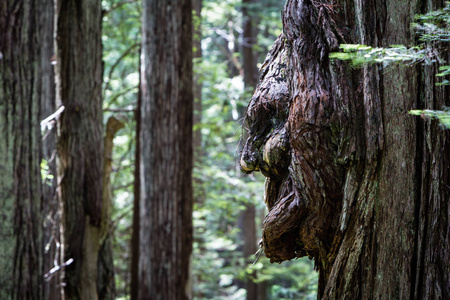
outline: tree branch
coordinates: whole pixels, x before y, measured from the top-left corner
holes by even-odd
[[[123,108],[115,109],[111,108],[107,108],[102,110],[105,112],[116,112],[120,113],[129,112],[135,112],[136,110],[136,108]]]
[[[108,10],[104,10],[102,11],[102,15],[103,17],[107,15],[114,10],[126,4],[138,2],[135,0],[126,0],[117,3],[111,6]]]
[[[108,74],[108,79],[104,88],[103,93],[103,94],[109,89],[110,81],[111,83],[112,74],[120,62],[127,56],[136,48],[141,45],[139,44],[141,43],[136,43],[132,45],[116,60],[116,61],[111,67]]]
[[[125,94],[134,89],[138,89],[139,87],[140,86],[136,85],[127,88],[119,92],[115,95],[112,97],[110,101],[108,101],[108,107],[107,105],[106,109],[109,109],[110,106],[115,103],[118,98],[119,97]]]

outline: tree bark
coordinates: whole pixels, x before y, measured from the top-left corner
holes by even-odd
[[[283,13],[283,34],[278,38],[261,70],[261,81],[248,107],[247,116],[250,136],[241,156],[241,166],[244,172],[261,170],[267,177],[265,198],[269,211],[263,226],[263,249],[272,262],[278,262],[307,255],[314,258],[319,272],[319,298],[326,299],[444,299],[449,297],[450,289],[448,271],[450,267],[448,218],[450,149],[449,132],[439,127],[436,121],[425,121],[408,115],[409,110],[419,108],[438,109],[449,102],[448,88],[435,87],[435,67],[391,67],[388,72],[379,65],[367,66],[360,70],[354,70],[345,62],[329,60],[328,53],[339,50],[340,43],[385,46],[393,44],[413,45],[414,35],[409,24],[423,3],[400,1],[339,1],[335,4],[305,0],[288,0]]]
[[[189,273],[192,250],[192,208],[193,204],[192,187],[192,135],[193,113],[192,78],[192,11],[191,0],[182,0],[169,2],[145,0],[143,4],[143,21],[141,75],[141,89],[142,95],[140,145],[140,207],[139,270],[139,299],[191,299],[190,277]]]
[[[61,299],[61,295],[60,272],[55,271],[62,263],[60,247],[60,223],[61,219],[60,204],[57,192],[56,141],[56,122],[53,117],[44,127],[46,128],[42,132],[42,159],[46,162],[48,169],[44,170],[45,174],[43,179],[42,196],[43,197],[42,204],[44,231],[43,235],[44,243],[44,264],[45,294],[44,299],[56,300]],[[53,64],[55,59],[54,40],[54,4],[52,0],[45,0],[39,7],[40,11],[39,14],[42,20],[42,40],[41,62],[42,70],[40,74],[41,82],[41,118],[47,118],[55,113],[55,96],[56,90],[55,83],[54,68]]]
[[[256,0],[242,0],[243,31],[242,38],[243,36],[242,45],[242,63],[244,74],[244,81],[246,88],[254,89],[257,85],[258,81],[257,61],[257,57],[253,48],[257,42],[257,22],[255,22],[257,19],[254,12],[255,8],[252,6],[259,2]]]
[[[40,132],[41,106],[44,102],[42,90],[50,86],[42,86],[41,75],[48,76],[48,69],[43,66],[41,56],[43,52],[42,44],[45,34],[45,18],[40,15],[40,9],[49,4],[44,1],[3,1],[0,5],[0,128],[2,132],[0,136],[0,173],[3,177],[0,181],[0,218],[2,222],[0,229],[0,299],[44,299],[43,264],[43,233],[41,172],[40,168],[41,156],[41,137]]]
[[[57,1],[56,11],[57,15],[57,106],[65,106],[64,111],[58,122],[58,178],[60,198],[63,206],[64,260],[74,259],[65,269],[64,299],[98,299],[97,276],[98,253],[100,248],[100,229],[102,222],[102,182],[103,154],[102,131],[102,98],[101,93],[102,77],[101,4],[99,0],[66,1]]]
[[[139,294],[139,247],[140,225],[140,212],[139,208],[140,202],[140,165],[141,167],[140,158],[141,113],[142,107],[142,89],[138,90],[137,108],[134,115],[136,122],[136,133],[135,158],[135,162],[133,192],[134,199],[133,200],[133,213],[131,245],[132,253],[130,270],[131,272],[130,295],[130,300],[138,300]],[[141,86],[142,69],[140,69],[140,84]],[[141,65],[141,61],[140,59],[139,65]]]

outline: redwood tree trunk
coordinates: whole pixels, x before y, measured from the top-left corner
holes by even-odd
[[[100,245],[100,228],[102,220],[102,176],[103,154],[102,127],[102,99],[101,95],[102,75],[101,14],[101,0],[62,0],[57,2],[57,86],[58,106],[64,106],[65,110],[59,120],[58,129],[58,151],[59,167],[58,174],[59,190],[63,208],[64,261],[73,260],[65,269],[64,299],[97,299],[97,264]]]
[[[193,120],[195,129],[193,132],[193,148],[195,165],[201,164],[203,152],[202,149],[201,128],[202,114],[202,84],[200,78],[199,78],[201,74],[194,73],[193,85],[194,109],[194,120]],[[201,18],[202,0],[192,0],[192,5],[195,17],[195,21],[193,25],[193,45],[194,49],[193,54],[194,63],[200,64],[202,59],[202,53],[201,42],[202,38],[201,29]],[[198,187],[195,193],[197,203],[204,203],[204,191],[201,190],[201,181],[197,178]]]
[[[45,18],[40,13],[40,9],[49,4],[45,1],[2,1],[0,5],[0,131],[0,173],[2,177],[0,181],[0,217],[1,221],[0,232],[0,299],[44,299],[43,264],[43,231],[41,174],[40,170],[41,156],[41,137],[40,133],[41,105],[45,103],[42,90],[50,86],[42,86],[41,76],[48,76],[48,69],[43,66],[41,59],[43,38],[45,34]]]
[[[140,212],[139,208],[140,202],[140,147],[141,117],[142,90],[139,88],[136,110],[134,114],[136,122],[136,131],[135,158],[134,180],[133,189],[133,215],[132,228],[131,247],[132,251],[131,256],[131,262],[130,271],[131,275],[130,290],[130,300],[138,300],[139,294],[139,252],[140,220]],[[142,69],[140,69],[140,81],[142,77]],[[141,66],[141,60],[139,64]]]
[[[392,67],[387,71],[377,64],[353,71],[346,62],[328,60],[328,53],[339,50],[340,43],[385,46],[393,44],[413,45],[414,35],[409,24],[422,7],[434,7],[434,2],[400,1],[338,1],[337,5],[306,0],[288,0],[283,13],[283,33],[276,42],[261,70],[261,82],[250,103],[247,114],[250,136],[243,151],[241,165],[244,172],[260,170],[267,176],[266,199],[269,211],[263,226],[264,251],[271,260],[278,262],[306,255],[314,257],[319,273],[319,299],[444,299],[450,296],[449,272],[450,268],[449,199],[450,134],[433,121],[408,116],[408,110],[419,108],[438,109],[449,105],[448,88],[436,87],[436,67]]]
[[[192,248],[192,126],[193,118],[192,71],[192,8],[190,0],[181,0],[169,2],[156,0],[143,0],[143,21],[141,75],[141,88],[142,92],[140,146],[140,207],[139,270],[139,299],[187,299],[191,297],[190,277],[189,273]]]
[[[257,57],[253,48],[257,42],[257,18],[254,5],[258,3],[258,0],[242,0],[243,33],[242,36],[243,37],[242,44],[242,62],[244,74],[244,82],[246,88],[254,89],[258,82],[258,74],[256,65],[257,63]]]
[[[242,60],[244,85],[247,92],[252,92],[256,88],[258,76],[256,61],[256,54],[253,48],[256,44],[257,37],[256,32],[257,25],[256,22],[255,9],[251,6],[256,4],[257,0],[242,0],[242,11],[243,21]],[[257,250],[256,226],[255,222],[256,218],[256,207],[254,203],[243,203],[244,209],[240,214],[239,221],[243,245],[243,255],[247,264],[252,262],[248,260]],[[245,288],[247,292],[246,299],[251,300],[259,300],[258,285],[254,281],[256,278],[256,273],[255,271],[247,276],[245,284]],[[242,119],[246,112],[241,107],[239,119]]]

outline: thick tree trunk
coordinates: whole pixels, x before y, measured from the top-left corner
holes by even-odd
[[[11,1],[7,0],[0,3],[0,131],[0,173],[2,177],[0,181],[0,218],[2,222],[0,228],[0,299],[44,299],[43,264],[43,232],[41,176],[40,168],[41,152],[40,119],[43,90],[49,86],[42,87],[41,77],[48,68],[43,67],[41,59],[42,50],[42,40],[45,35],[45,18],[41,18],[40,9],[49,4],[44,1]]]
[[[189,274],[192,249],[192,137],[193,107],[192,84],[192,8],[190,0],[182,0],[169,2],[154,0],[143,0],[143,31],[141,72],[141,89],[142,93],[140,147],[140,227],[139,250],[139,299],[187,299],[191,297],[190,274]]]
[[[101,96],[102,74],[101,15],[101,5],[99,0],[65,0],[57,2],[57,86],[58,106],[64,106],[65,110],[59,120],[58,129],[58,174],[59,190],[63,208],[64,261],[73,260],[65,269],[64,299],[97,299],[97,263],[100,246],[100,228],[102,221],[102,174],[103,154],[102,131],[102,100]]]
[[[449,134],[432,121],[425,121],[408,115],[409,109],[422,108],[438,109],[449,104],[448,90],[435,86],[434,70],[430,67],[394,67],[387,71],[376,65],[353,71],[345,62],[329,62],[328,53],[337,51],[340,43],[367,44],[371,46],[387,46],[393,44],[413,45],[414,37],[409,25],[422,3],[401,1],[339,1],[338,5],[306,0],[289,0],[283,14],[284,31],[275,44],[262,68],[261,82],[248,108],[247,118],[250,128],[250,136],[242,154],[241,167],[246,172],[260,170],[267,176],[266,201],[270,211],[264,222],[263,247],[267,256],[277,262],[306,255],[314,257],[319,271],[319,298],[328,299],[415,299],[448,298],[450,291],[448,271],[450,267],[448,211],[450,151]]]

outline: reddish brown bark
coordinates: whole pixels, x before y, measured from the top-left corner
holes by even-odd
[[[141,76],[141,105],[140,150],[140,196],[139,215],[140,223],[139,250],[138,299],[187,299],[191,297],[190,277],[189,273],[192,250],[192,209],[193,205],[192,184],[192,133],[193,115],[192,74],[192,8],[190,0],[181,0],[168,2],[156,0],[143,0],[143,18]]]
[[[44,89],[50,88],[41,76],[49,76],[48,70],[41,60],[44,51],[42,43],[45,38],[46,16],[41,15],[41,9],[45,10],[48,3],[44,1],[13,1],[5,0],[0,3],[0,170],[0,182],[0,299],[44,299],[43,265],[43,229],[41,172],[40,168],[41,158],[41,136],[40,131],[41,107],[48,99],[43,99]]]
[[[397,1],[340,1],[335,5],[325,2],[292,0],[287,2],[283,14],[284,33],[278,38],[261,70],[261,82],[250,103],[247,114],[250,135],[241,158],[241,166],[244,172],[261,170],[267,177],[266,200],[269,211],[263,226],[263,249],[271,261],[278,262],[306,255],[314,258],[320,273],[319,299],[357,299],[390,298],[398,299],[447,298],[450,292],[448,272],[450,268],[448,218],[450,148],[449,133],[433,122],[424,122],[407,114],[410,109],[425,107],[435,109],[449,104],[448,90],[434,86],[435,69],[414,67],[394,67],[387,72],[379,66],[367,66],[360,70],[353,70],[344,62],[328,60],[328,53],[338,50],[338,44],[345,43],[385,46],[393,44],[412,44],[414,36],[408,26],[421,3]]]
[[[136,128],[135,162],[133,193],[134,198],[133,201],[133,216],[131,244],[132,253],[131,254],[131,264],[130,268],[131,273],[130,292],[130,296],[131,300],[138,300],[139,294],[139,246],[140,224],[139,210],[140,200],[140,143],[141,121],[141,106],[142,96],[141,89],[139,89],[137,103],[137,108],[135,112]],[[140,70],[140,79],[142,76],[142,70]]]

